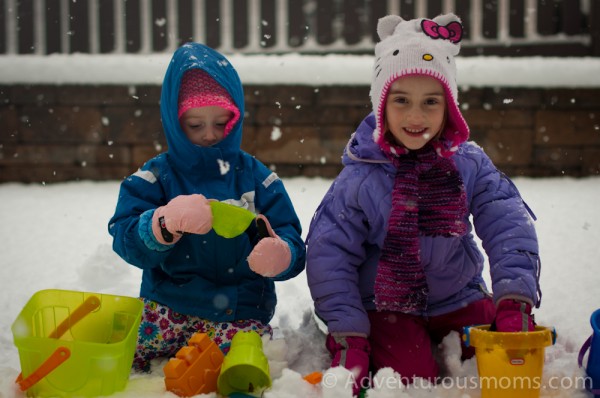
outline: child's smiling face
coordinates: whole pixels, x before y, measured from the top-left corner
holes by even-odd
[[[194,144],[204,147],[208,147],[214,145],[223,140],[225,136],[225,127],[227,123],[233,115],[231,111],[225,109],[218,106],[204,106],[206,107],[190,108],[181,115],[180,120],[181,127],[190,141]]]
[[[444,90],[440,82],[429,76],[416,75],[398,78],[391,86],[387,97],[385,111],[385,129],[387,133],[392,135],[396,143],[402,145],[410,150],[417,150],[423,147],[440,133],[445,123],[446,105]]]

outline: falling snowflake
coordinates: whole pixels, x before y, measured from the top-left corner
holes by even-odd
[[[281,129],[279,127],[275,126],[274,126],[271,132],[271,137],[269,138],[273,141],[276,141],[280,139],[282,135]]]

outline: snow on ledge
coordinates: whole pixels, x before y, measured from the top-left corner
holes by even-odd
[[[171,54],[132,55],[100,55],[78,54],[66,55],[54,54],[48,56],[26,55],[0,55],[0,84],[106,84],[110,85],[135,84],[161,85]],[[540,87],[585,88],[600,87],[600,58],[511,57],[458,57],[457,61],[459,85],[473,87]],[[320,86],[345,85],[370,85],[373,56],[343,55],[305,55],[297,54],[275,55],[247,55],[235,54],[228,56],[245,85],[297,85]]]

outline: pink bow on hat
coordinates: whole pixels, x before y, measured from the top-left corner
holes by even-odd
[[[463,27],[459,22],[453,21],[446,25],[440,25],[431,20],[425,19],[421,22],[421,26],[425,34],[434,39],[438,39],[439,38],[450,41],[453,43],[457,43],[461,41],[463,32]]]

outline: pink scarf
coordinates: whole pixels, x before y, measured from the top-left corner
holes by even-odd
[[[393,159],[397,169],[392,195],[392,205],[387,232],[379,262],[375,285],[375,303],[378,310],[398,311],[407,313],[425,310],[427,304],[428,286],[420,256],[420,235],[449,237],[465,235],[466,231],[464,219],[467,213],[466,196],[463,182],[452,159],[438,156],[431,145]]]

